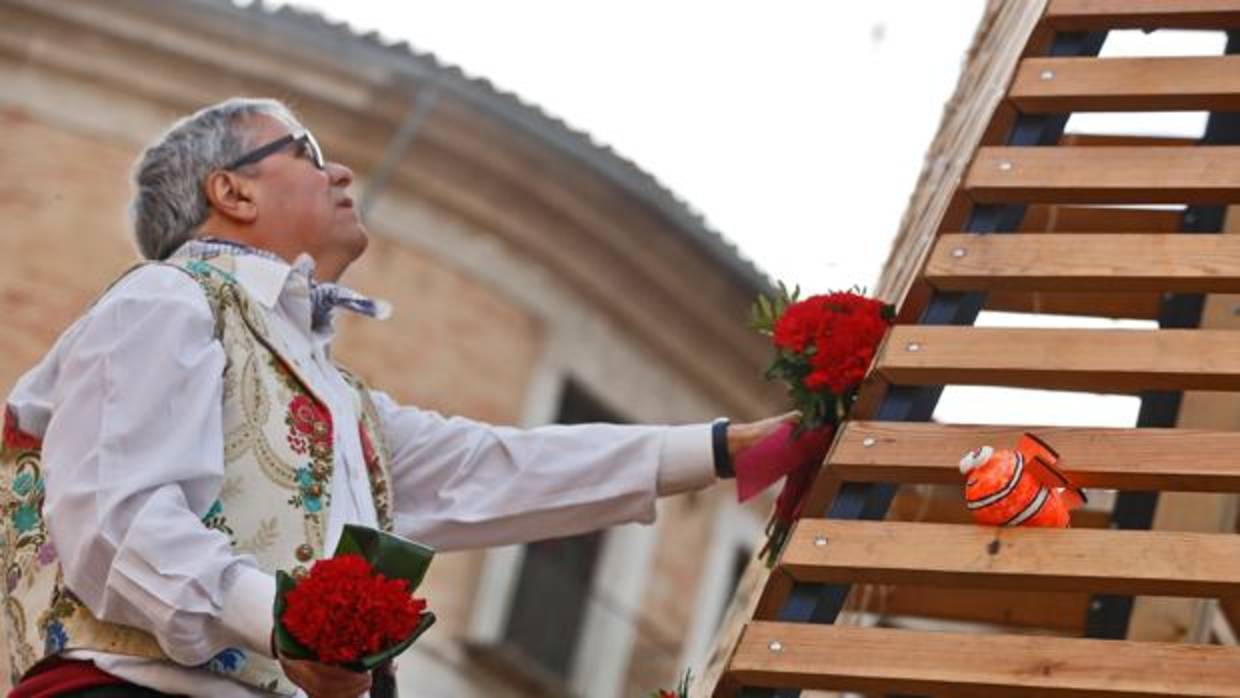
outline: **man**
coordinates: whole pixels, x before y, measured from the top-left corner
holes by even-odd
[[[333,549],[346,522],[380,527],[445,550],[515,543],[654,518],[654,497],[705,487],[726,469],[728,458],[772,431],[785,417],[744,425],[657,427],[590,425],[523,430],[495,427],[400,406],[384,393],[369,390],[331,362],[332,312],[341,308],[379,317],[384,306],[334,284],[367,245],[367,234],[348,193],[354,175],[346,166],[324,160],[316,142],[282,104],[269,100],[236,99],[213,105],[177,123],[141,156],[132,211],[138,246],[151,263],[126,274],[60,338],[46,358],[19,382],[9,400],[5,429],[7,476],[17,539],[8,543],[8,637],[14,670],[26,673],[14,695],[133,695],[258,696],[271,695],[356,696],[369,690],[371,676],[273,656],[271,611],[276,568],[300,572]]]

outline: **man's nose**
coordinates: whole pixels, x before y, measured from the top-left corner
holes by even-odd
[[[353,182],[355,176],[353,171],[348,167],[340,163],[334,162],[328,162],[325,166],[330,178],[332,184],[339,187],[346,187]]]

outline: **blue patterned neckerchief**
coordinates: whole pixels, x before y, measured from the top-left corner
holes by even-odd
[[[310,273],[313,267],[307,268],[295,263],[294,268],[304,269],[308,275],[312,309],[311,322],[312,329],[317,332],[325,331],[330,327],[335,308],[341,308],[380,320],[390,317],[391,307],[388,302],[378,299],[372,299],[336,283],[315,281]],[[252,255],[287,264],[285,260],[269,251],[233,241],[210,237],[190,239],[176,253],[203,260],[223,255]]]

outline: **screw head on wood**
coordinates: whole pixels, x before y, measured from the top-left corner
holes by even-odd
[[[998,169],[1002,171],[1009,171],[1013,169],[1013,163],[1009,161],[1002,161],[998,163]]]
[[[872,446],[876,445],[877,441],[874,437],[866,437],[862,442],[863,447],[868,448],[872,447]]]
[[[815,546],[820,547],[824,547],[827,545],[828,541],[827,537],[823,536],[816,536],[813,541]]]
[[[768,645],[768,649],[773,652],[780,652],[783,650],[783,646],[781,642],[777,640],[772,640]]]
[[[951,253],[952,257],[957,259],[965,257],[967,254],[967,250],[964,248],[954,248]]]
[[[1054,79],[1055,75],[1054,71],[1049,69],[1041,71],[1040,75],[1040,79],[1045,80],[1050,80]]]
[[[910,352],[916,352],[920,351],[921,347],[920,343],[916,342],[911,342],[906,345],[906,350]]]

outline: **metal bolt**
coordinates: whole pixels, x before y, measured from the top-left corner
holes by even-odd
[[[1102,610],[1103,606],[1102,602],[1098,600],[1093,600],[1090,605],[1090,610],[1096,612]]]
[[[814,545],[818,547],[823,547],[827,545],[828,539],[824,536],[816,536],[814,539]]]
[[[967,250],[963,248],[954,248],[951,253],[952,257],[957,259],[965,257],[967,254]]]
[[[768,645],[768,649],[773,652],[780,652],[783,650],[783,646],[781,642],[777,640],[772,640]]]
[[[1040,78],[1043,80],[1052,80],[1055,76],[1054,70],[1043,70],[1040,74]]]
[[[921,348],[920,343],[916,342],[911,342],[906,346],[906,350],[910,352],[918,352]]]
[[[1002,171],[1009,171],[1013,169],[1013,163],[1009,161],[1002,161],[998,164],[998,168]]]
[[[874,437],[866,437],[862,443],[863,447],[868,448],[874,446],[877,442]]]

